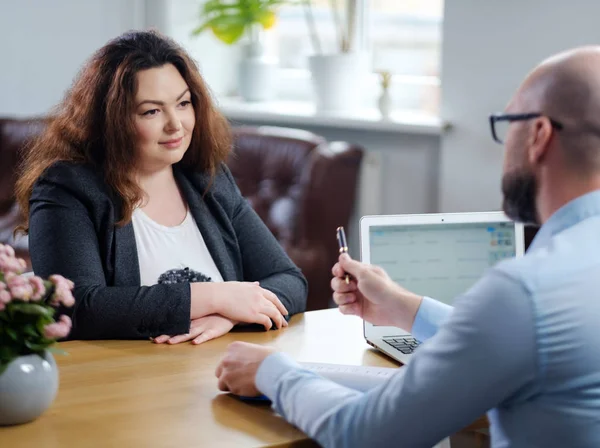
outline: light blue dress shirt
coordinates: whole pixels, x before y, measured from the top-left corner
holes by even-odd
[[[260,367],[256,379],[258,389],[271,399],[276,411],[325,447],[430,447],[488,412],[493,447],[558,447],[563,448],[600,447],[600,190],[577,198],[557,211],[540,230],[525,256],[499,263],[467,292],[456,300],[454,309],[427,297],[422,303],[413,326],[413,335],[424,342],[415,353],[409,364],[383,385],[364,393],[340,386],[303,369],[286,355],[279,353],[268,356]]]

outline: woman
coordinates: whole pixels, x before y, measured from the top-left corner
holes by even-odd
[[[96,52],[84,67],[45,132],[29,149],[17,188],[17,196],[28,231],[33,270],[40,276],[59,273],[75,282],[72,339],[151,338],[157,343],[201,342],[221,336],[238,323],[259,323],[266,328],[287,326],[284,316],[305,310],[307,282],[242,196],[224,163],[231,148],[230,134],[226,120],[217,112],[194,62],[175,42],[154,32],[133,32],[122,35]]]

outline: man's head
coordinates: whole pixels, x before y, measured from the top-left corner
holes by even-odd
[[[566,182],[585,184],[586,179],[597,177],[600,172],[600,47],[585,47],[559,54],[545,61],[532,71],[517,91],[506,109],[506,114],[511,114],[505,140],[505,156],[502,181],[503,207],[508,216],[519,221],[538,224],[548,218],[548,211],[554,212],[556,207],[540,203],[546,200],[546,195],[540,195],[540,191],[548,191],[551,182],[557,185]]]

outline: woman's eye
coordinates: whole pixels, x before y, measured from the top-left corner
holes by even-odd
[[[158,109],[152,109],[147,111],[142,114],[144,116],[150,116],[154,115],[158,113]]]
[[[191,104],[191,101],[187,100],[185,100],[180,103],[180,106],[185,107]]]

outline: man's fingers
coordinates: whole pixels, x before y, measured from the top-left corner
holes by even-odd
[[[215,375],[218,379],[220,377],[223,370],[223,365],[222,360],[218,365],[215,371]]]
[[[334,293],[333,296],[335,303],[340,306],[344,305],[348,305],[356,302],[356,295],[353,293]]]
[[[357,290],[357,284],[355,280],[352,280],[348,283],[345,282],[345,279],[337,277],[333,277],[331,281],[332,290],[339,293],[352,292]]]
[[[276,295],[271,291],[262,288],[263,294],[263,296],[269,300],[270,302],[274,304],[282,315],[288,315],[289,313],[288,311]]]
[[[344,275],[344,271],[339,262],[335,264],[332,269],[332,275],[335,277],[343,277]]]
[[[340,280],[339,284],[348,287],[353,281],[355,286],[357,282],[350,276],[348,272],[344,270],[339,262],[334,265],[332,269],[332,273],[334,277]],[[350,283],[346,283],[346,277],[350,277]],[[336,289],[332,279],[332,289]]]
[[[354,303],[344,305],[340,305],[338,309],[342,314],[349,315],[355,315],[360,316],[361,312],[360,308],[358,303],[354,302]]]
[[[361,273],[367,266],[361,263],[350,258],[349,254],[342,253],[339,258],[339,263],[344,273],[352,274],[351,275],[356,278],[359,278]]]
[[[230,390],[229,389],[225,380],[225,374],[224,376],[223,374],[219,376],[218,385],[219,390],[226,392]]]

